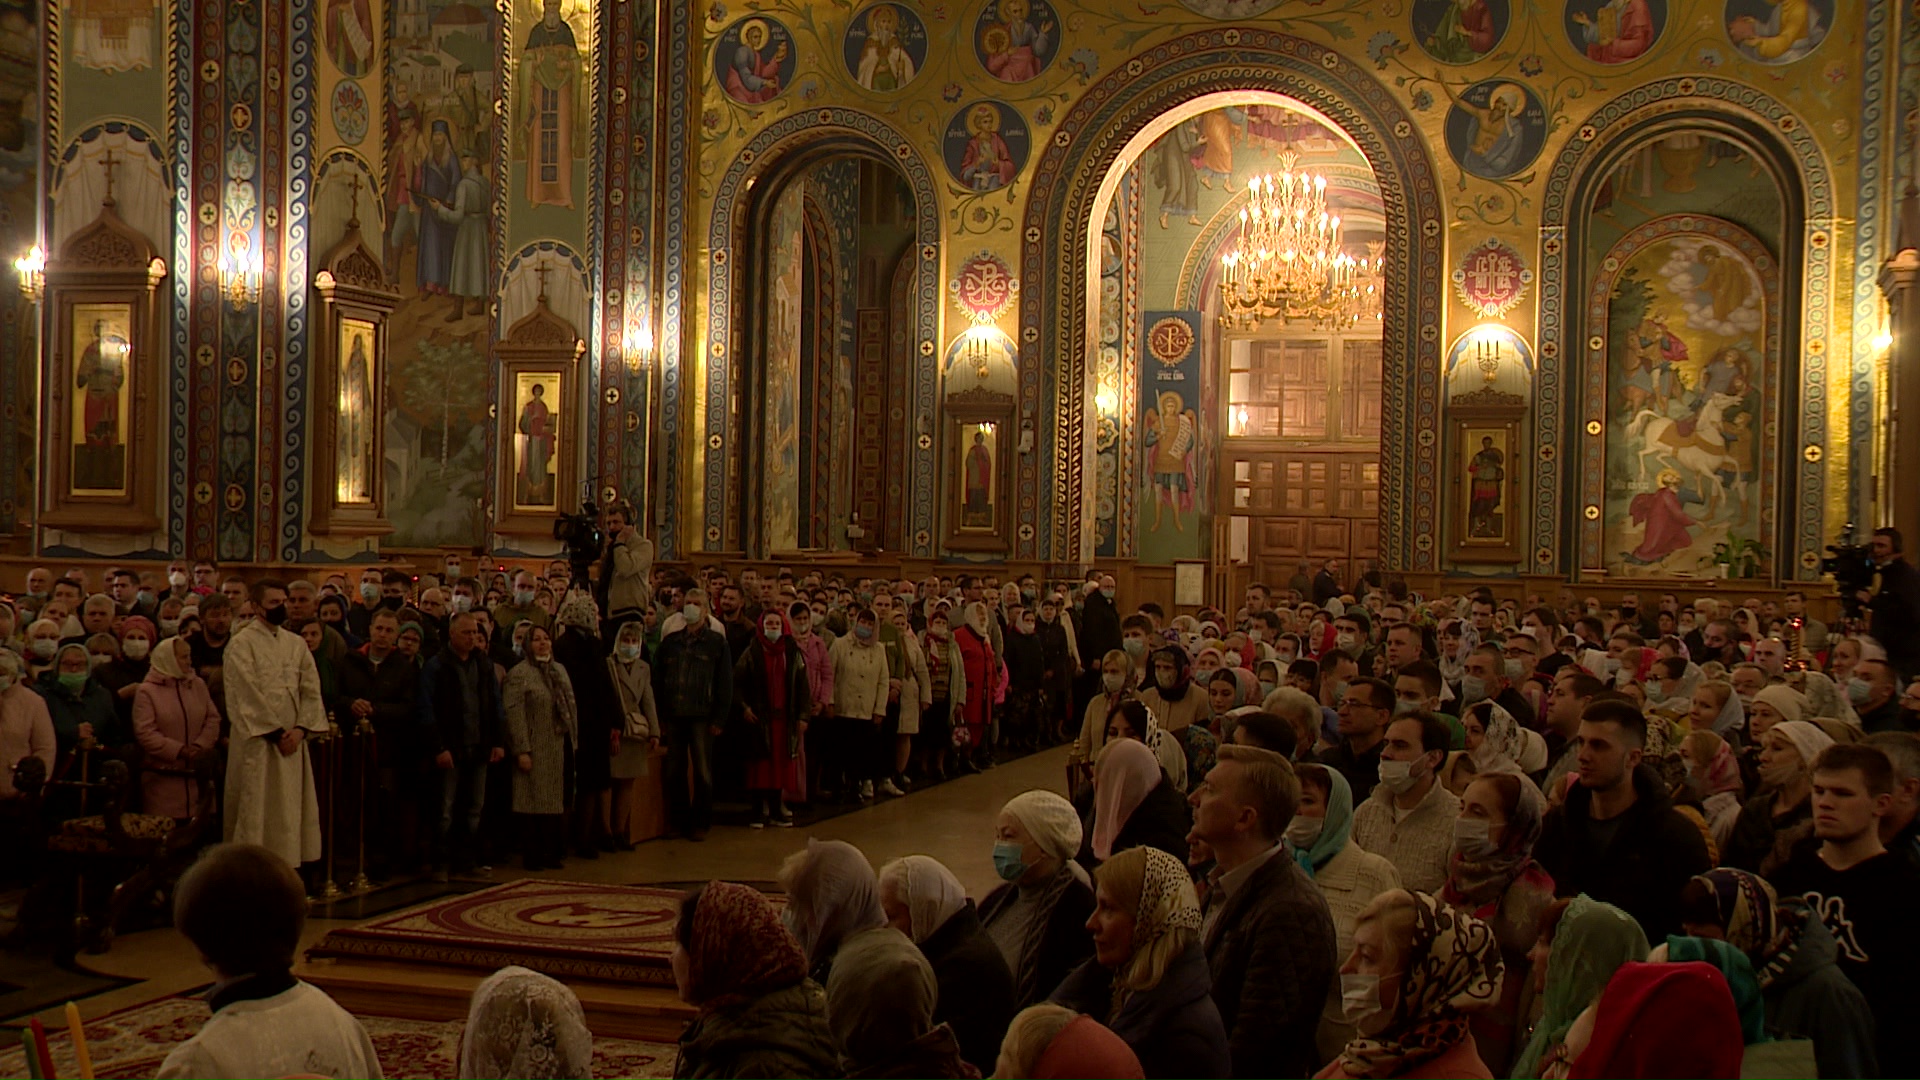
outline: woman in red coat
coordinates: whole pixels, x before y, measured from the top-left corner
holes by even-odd
[[[988,621],[990,617],[984,604],[976,602],[966,606],[964,623],[954,632],[954,640],[961,654],[961,663],[966,686],[965,699],[954,719],[954,744],[964,771],[978,771],[992,766],[991,750],[986,744],[986,737],[999,670],[999,662],[993,650]]]
[[[191,775],[200,758],[214,749],[222,723],[205,682],[193,671],[190,646],[183,638],[172,636],[153,648],[151,668],[134,695],[133,722],[136,738],[144,753],[142,776],[144,811],[183,820],[192,816],[200,795],[198,782]]]

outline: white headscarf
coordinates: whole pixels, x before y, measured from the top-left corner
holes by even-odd
[[[1083,823],[1071,803],[1055,792],[1044,790],[1031,790],[1016,796],[1005,804],[1001,810],[1017,820],[1026,832],[1045,853],[1062,863],[1072,862],[1079,851],[1083,838]]]
[[[964,889],[950,870],[937,860],[923,855],[910,855],[887,863],[879,871],[879,880],[883,894],[890,889],[894,897],[908,908],[911,940],[917,945],[923,943],[966,906],[967,897]]]
[[[582,1007],[574,993],[556,980],[523,967],[508,966],[489,977],[475,990],[459,1053],[459,1077],[464,1080],[575,1080],[592,1077],[592,1037],[585,1023]]]

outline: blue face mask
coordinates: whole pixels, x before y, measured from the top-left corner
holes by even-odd
[[[1004,841],[994,843],[992,856],[996,871],[1001,879],[1008,882],[1017,882],[1029,868],[1022,860],[1024,848],[1020,844]]]
[[[1259,690],[1262,700],[1269,696],[1275,691],[1276,687],[1274,683],[1266,680],[1259,681]]]
[[[1871,695],[1872,689],[1871,684],[1866,680],[1856,677],[1849,677],[1845,688],[1848,699],[1851,703],[1857,706],[1865,704]]]
[[[874,633],[874,627],[863,624],[857,624],[854,629],[855,635],[862,640],[871,639]]]
[[[1468,704],[1487,699],[1488,695],[1485,680],[1473,675],[1463,675],[1461,681],[1461,691],[1460,696],[1463,704]]]

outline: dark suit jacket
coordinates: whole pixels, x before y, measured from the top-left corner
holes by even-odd
[[[1871,616],[1871,633],[1887,651],[1890,663],[1903,679],[1920,673],[1920,572],[1902,557],[1897,557],[1880,570],[1880,589],[1868,605]]]
[[[1312,1075],[1320,1065],[1315,1048],[1316,1030],[1338,967],[1335,929],[1327,903],[1317,887],[1282,848],[1224,901],[1204,946],[1213,977],[1212,992],[1227,1032],[1234,1077],[1300,1077]]]

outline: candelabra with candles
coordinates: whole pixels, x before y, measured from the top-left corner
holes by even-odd
[[[1248,184],[1248,205],[1239,212],[1239,241],[1222,259],[1220,284],[1223,326],[1252,330],[1268,319],[1330,321],[1341,315],[1351,293],[1359,263],[1341,250],[1341,219],[1328,211],[1325,177],[1295,169],[1297,154],[1288,151],[1280,155],[1281,173],[1254,177]]]
[[[44,250],[35,244],[25,256],[15,260],[14,264],[22,297],[30,304],[38,304],[44,300],[46,285],[45,271],[46,259]]]

